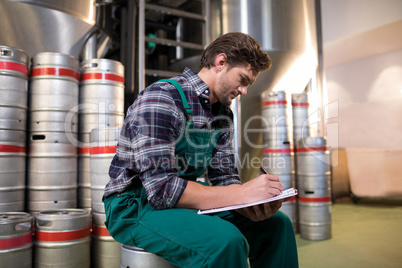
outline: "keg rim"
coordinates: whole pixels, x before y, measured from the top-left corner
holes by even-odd
[[[88,211],[83,209],[77,209],[73,208],[69,209],[68,208],[64,209],[55,209],[39,211],[35,218],[39,219],[39,218],[43,219],[44,218],[54,218],[61,219],[74,217],[75,218],[83,217],[87,217],[90,215]]]
[[[1,212],[0,215],[0,224],[8,224],[17,222],[28,221],[32,220],[32,216],[29,213],[25,212]],[[12,216],[17,216],[15,217],[4,217],[7,215]]]

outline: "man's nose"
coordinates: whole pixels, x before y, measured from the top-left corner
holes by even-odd
[[[246,95],[247,93],[247,88],[249,87],[245,86],[240,86],[238,89],[239,94],[242,95]]]

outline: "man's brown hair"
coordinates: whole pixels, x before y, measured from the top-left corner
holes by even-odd
[[[214,41],[205,49],[201,58],[200,69],[205,67],[209,69],[213,67],[216,57],[221,53],[226,54],[229,67],[229,69],[236,66],[245,66],[250,64],[254,73],[257,74],[271,67],[271,62],[270,58],[266,52],[262,50],[261,46],[252,36],[239,32],[230,32],[218,38]]]

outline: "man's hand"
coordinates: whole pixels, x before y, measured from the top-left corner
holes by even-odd
[[[242,193],[241,198],[244,203],[250,203],[270,198],[278,195],[284,190],[284,186],[280,181],[278,176],[274,175],[266,174],[262,174],[256,178],[245,183],[241,185],[242,189]]]
[[[252,220],[253,221],[262,221],[269,218],[277,212],[280,208],[284,200],[279,200],[271,202],[262,204],[244,208],[236,210],[238,213]]]

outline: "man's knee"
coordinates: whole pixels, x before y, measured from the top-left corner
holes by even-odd
[[[293,232],[293,224],[288,216],[284,213],[280,211],[277,212],[277,213],[270,218],[269,217],[269,222],[270,220],[272,225],[273,223],[275,227],[280,229],[287,230],[292,230]]]
[[[215,239],[216,243],[214,243],[217,248],[213,250],[215,250],[220,251],[235,254],[242,254],[248,256],[249,250],[249,245],[246,238],[245,237],[237,228],[232,228],[225,230],[216,235]]]

